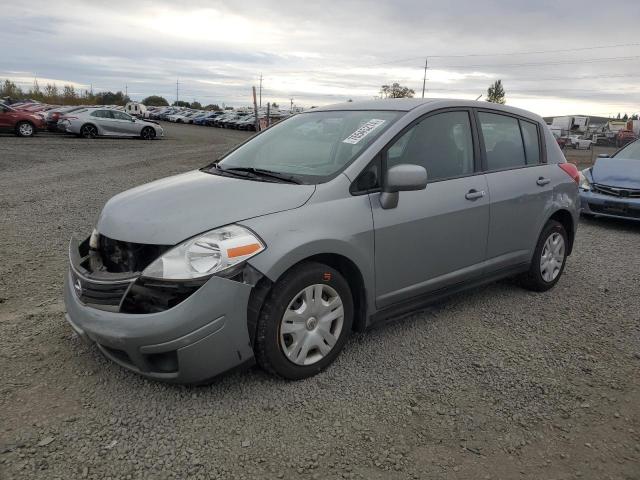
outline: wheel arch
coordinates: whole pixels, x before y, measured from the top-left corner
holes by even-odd
[[[247,317],[247,325],[251,342],[255,342],[255,333],[258,319],[264,304],[274,284],[291,270],[301,264],[308,262],[314,262],[327,265],[336,270],[343,276],[349,285],[351,291],[354,308],[354,320],[352,329],[357,332],[366,330],[368,313],[366,287],[362,272],[352,260],[342,254],[334,253],[318,253],[303,258],[288,266],[276,279],[272,280],[265,275],[258,281],[250,294]]]
[[[569,242],[569,246],[567,255],[570,255],[572,251],[575,237],[575,233],[576,229],[573,217],[569,211],[565,209],[559,209],[554,212],[549,218],[548,220],[554,220],[562,224],[567,234]]]

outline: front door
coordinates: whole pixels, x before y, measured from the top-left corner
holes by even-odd
[[[136,135],[138,134],[139,126],[134,121],[133,117],[123,112],[114,110],[111,112],[113,116],[113,124],[114,132],[118,135],[125,136]]]
[[[416,164],[425,166],[429,181],[425,190],[400,192],[399,202],[396,208],[382,209],[377,192],[370,194],[375,232],[376,303],[380,309],[413,297],[467,280],[481,274],[486,252],[489,217],[489,194],[486,178],[480,171],[478,152],[471,125],[471,111],[455,110],[428,115],[407,129],[383,153],[383,169],[400,164]]]

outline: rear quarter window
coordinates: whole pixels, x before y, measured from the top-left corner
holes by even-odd
[[[541,157],[539,137],[539,131],[537,125],[531,122],[520,120],[520,124],[524,143],[527,164],[537,164],[541,162]]]

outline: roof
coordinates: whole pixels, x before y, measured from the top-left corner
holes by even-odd
[[[383,99],[363,101],[346,102],[314,108],[313,111],[357,110],[379,110],[402,111],[408,111],[421,105],[441,99],[426,99],[404,98],[393,98],[391,99]]]
[[[385,99],[349,102],[323,106],[309,110],[305,113],[320,111],[355,110],[370,110],[409,111],[421,107],[429,107],[422,110],[428,111],[442,108],[457,107],[469,107],[482,108],[496,110],[532,118],[536,118],[538,121],[543,122],[541,117],[534,113],[514,107],[481,101],[446,98],[428,98],[422,99],[406,98],[392,99]]]

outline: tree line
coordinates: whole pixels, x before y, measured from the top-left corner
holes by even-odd
[[[74,86],[69,84],[59,87],[54,83],[48,83],[42,88],[35,79],[33,86],[27,90],[23,89],[15,83],[7,79],[0,84],[0,98],[10,97],[13,100],[26,100],[28,99],[44,103],[58,105],[124,105],[130,101],[130,98],[121,91],[115,92],[107,91],[94,93],[87,90],[77,90]]]

